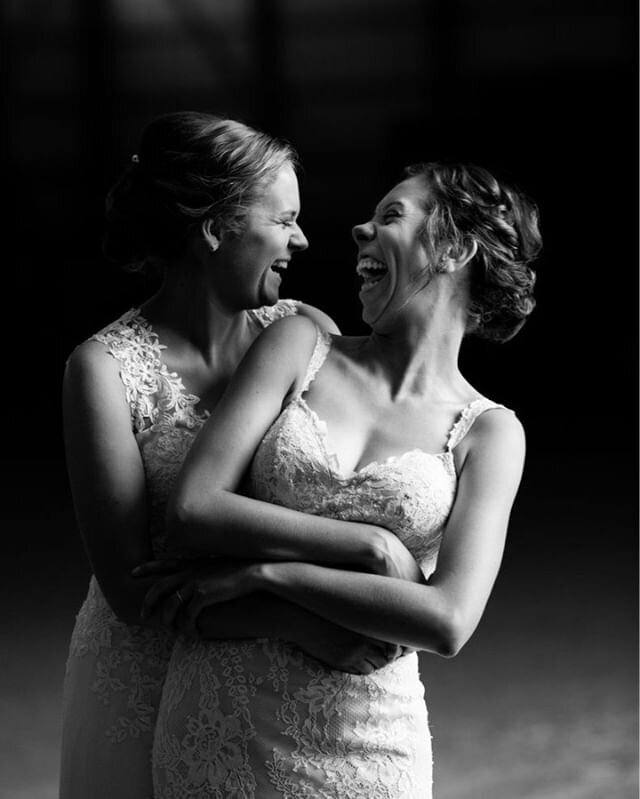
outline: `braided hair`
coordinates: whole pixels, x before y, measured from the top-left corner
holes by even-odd
[[[434,264],[438,262],[446,249],[453,257],[474,240],[477,244],[477,252],[471,262],[470,306],[468,316],[467,333],[495,341],[507,341],[519,331],[535,306],[533,292],[536,276],[530,265],[540,252],[542,245],[538,224],[538,211],[534,203],[519,190],[500,182],[485,169],[472,165],[428,163],[420,163],[406,167],[404,177],[422,176],[429,188],[421,237]]]

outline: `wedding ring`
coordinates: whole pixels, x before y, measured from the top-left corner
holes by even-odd
[[[184,603],[184,600],[179,591],[180,590],[177,590],[174,592],[177,597],[181,605],[182,604]]]

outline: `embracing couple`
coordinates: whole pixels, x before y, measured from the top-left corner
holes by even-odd
[[[429,799],[432,788],[431,742],[417,651],[452,656],[465,644],[480,620],[499,568],[509,517],[524,463],[525,435],[514,412],[478,393],[457,368],[460,348],[467,334],[504,342],[518,331],[534,307],[532,262],[541,247],[536,208],[521,192],[473,165],[425,163],[409,166],[353,233],[366,337],[342,335],[326,313],[300,302],[278,299],[282,272],[308,243],[300,226],[296,155],[288,144],[231,119],[187,111],[159,117],[145,128],[139,149],[107,196],[105,255],[126,267],[161,269],[163,285],[142,307],[132,309],[73,350],[64,377],[65,441],[76,515],[94,575],[72,635],[65,685],[61,799],[180,799],[184,797]]]

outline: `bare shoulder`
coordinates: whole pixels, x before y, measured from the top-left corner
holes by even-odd
[[[319,325],[309,316],[303,315],[285,316],[275,321],[259,335],[254,343],[253,348],[259,349],[265,352],[271,350],[285,350],[290,353],[294,353],[299,350],[305,351],[316,342]]]
[[[491,408],[480,414],[461,443],[459,455],[463,457],[461,462],[474,463],[487,475],[503,467],[516,473],[520,472],[524,463],[526,445],[525,432],[522,424],[514,412],[504,408]]]
[[[106,346],[97,340],[89,339],[75,347],[67,359],[65,373],[65,379],[80,379],[84,377],[103,375],[108,376],[118,375],[118,365],[116,361],[109,353]]]
[[[330,316],[314,306],[303,303],[300,303],[298,307],[299,314],[310,319],[319,327],[326,332],[332,334],[340,334],[339,328]]]
[[[519,444],[524,446],[525,440],[525,432],[522,423],[514,412],[506,408],[497,407],[488,409],[479,415],[470,430],[468,436],[472,440],[481,441],[485,443],[489,441],[500,441],[506,444],[510,443],[515,446]]]
[[[87,340],[74,349],[67,360],[63,378],[63,395],[65,403],[68,407],[104,407],[108,404],[119,407],[126,403],[124,386],[120,374],[120,365],[109,353],[105,345],[95,340]]]
[[[244,375],[258,379],[283,381],[290,385],[297,383],[300,374],[304,374],[318,337],[318,325],[308,317],[295,315],[284,317],[275,321],[258,336],[240,365],[240,372]]]

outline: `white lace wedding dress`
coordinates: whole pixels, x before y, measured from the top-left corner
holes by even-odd
[[[426,799],[431,797],[432,770],[430,736],[423,687],[419,677],[417,654],[411,653],[367,676],[347,674],[329,668],[283,641],[269,639],[217,642],[179,639],[174,648],[159,713],[153,756],[156,799],[181,799],[188,796],[218,799]],[[416,450],[372,464],[347,476],[341,476],[335,457],[327,449],[325,426],[302,397],[330,350],[330,337],[319,333],[302,390],[293,398],[265,436],[255,456],[249,475],[253,496],[312,514],[381,525],[395,532],[415,556],[427,577],[434,569],[443,528],[457,491],[453,450],[481,412],[501,406],[482,398],[465,407],[448,437],[445,451],[435,455]]]
[[[155,723],[166,671],[174,642],[171,635],[119,622],[105,600],[96,579],[92,576],[87,597],[78,615],[72,635],[65,677],[60,799],[151,799],[152,791],[150,754]],[[165,504],[174,480],[186,454],[206,417],[197,410],[198,397],[186,394],[180,376],[168,371],[161,359],[162,344],[138,309],[132,309],[91,338],[103,344],[118,363],[131,413],[131,422],[145,466],[150,510],[150,534],[156,551],[161,553]],[[297,313],[298,302],[283,299],[277,305],[248,311],[258,330],[278,318]]]

